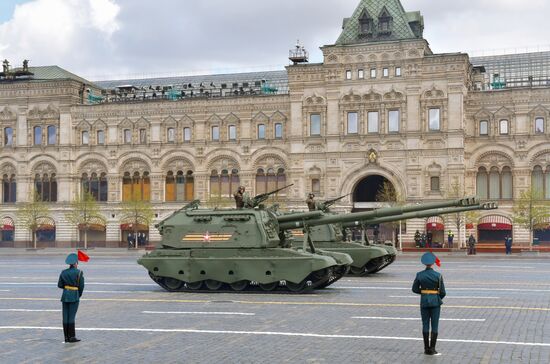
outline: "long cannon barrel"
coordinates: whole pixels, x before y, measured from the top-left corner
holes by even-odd
[[[254,208],[258,206],[261,203],[268,199],[269,197],[270,196],[290,187],[294,185],[295,184],[291,184],[281,188],[265,193],[260,194],[255,196],[251,198],[247,201],[245,201],[245,207],[250,208]]]
[[[425,204],[412,205],[399,207],[383,208],[370,211],[336,215],[327,215],[316,218],[304,217],[304,213],[300,213],[289,215],[285,215],[285,222],[279,221],[279,229],[282,230],[301,228],[305,225],[310,226],[315,226],[338,223],[358,222],[360,224],[362,221],[377,218],[400,215],[411,212],[430,210],[441,208],[454,207],[463,207],[479,205],[478,199],[474,197],[469,198]],[[295,216],[294,220],[288,218],[288,216]]]
[[[479,210],[493,210],[498,208],[498,204],[493,202],[489,202],[478,205],[464,207],[435,209],[424,211],[407,213],[400,215],[377,218],[370,220],[366,220],[362,222],[369,225],[391,222],[411,219],[416,218],[422,218],[463,212]],[[347,227],[360,226],[361,223],[354,222],[352,223],[345,223],[341,226],[345,228]]]

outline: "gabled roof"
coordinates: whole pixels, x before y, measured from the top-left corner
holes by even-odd
[[[399,0],[361,0],[351,17],[344,19],[343,31],[336,42],[337,45],[360,43],[398,40],[407,39],[416,39],[420,38],[418,32],[413,31],[410,23],[415,22],[421,27],[423,27],[423,19],[419,12],[413,12],[407,13]],[[391,32],[386,32],[383,34],[378,35],[378,18],[385,9],[388,11],[392,19],[391,24]],[[372,34],[366,35],[361,33],[360,21],[359,20],[366,11],[373,20]]]

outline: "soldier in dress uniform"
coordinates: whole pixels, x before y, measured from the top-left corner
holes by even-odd
[[[420,308],[421,306],[421,315],[423,327],[422,331],[423,335],[425,355],[439,355],[435,349],[438,335],[438,326],[440,314],[440,307],[443,303],[442,299],[445,297],[446,293],[442,275],[433,270],[432,266],[436,261],[436,257],[433,253],[429,252],[423,255],[420,262],[426,266],[425,270],[418,272],[412,286],[412,291],[417,294],[421,294]],[[430,339],[430,321],[431,323],[431,342]]]
[[[315,211],[317,208],[316,203],[314,199],[315,195],[313,193],[309,193],[307,200],[306,198],[306,203],[308,207],[309,211]]]
[[[237,209],[241,209],[244,208],[244,198],[245,188],[244,186],[240,186],[237,191],[238,192],[234,193],[234,198],[236,203],[236,207]]]
[[[66,343],[71,343],[78,342],[81,340],[76,338],[75,331],[75,319],[79,304],[80,297],[81,297],[84,290],[84,277],[82,272],[78,268],[78,257],[76,253],[72,253],[67,256],[65,263],[71,266],[67,269],[63,270],[59,276],[58,285],[63,291],[61,298],[62,305],[63,325],[64,335]]]

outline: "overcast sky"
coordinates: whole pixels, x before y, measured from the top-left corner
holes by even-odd
[[[334,43],[339,35],[343,17],[350,17],[360,0],[68,0],[0,0],[0,59],[6,58],[14,65],[20,65],[23,59],[30,59],[30,65],[57,65],[92,80],[150,76],[237,72],[282,69],[287,63],[288,50],[299,39],[311,53],[311,62],[322,62],[320,46]],[[406,11],[421,11],[425,21],[425,36],[435,53],[462,51],[474,52],[502,53],[502,49],[524,51],[528,47],[550,50],[550,28],[547,17],[550,12],[550,1],[546,0],[401,0]]]

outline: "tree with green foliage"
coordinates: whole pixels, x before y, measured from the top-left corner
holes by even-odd
[[[380,202],[384,202],[388,204],[392,207],[398,206],[402,206],[405,204],[405,200],[403,196],[396,190],[392,183],[386,180],[382,185],[377,192],[376,197],[376,201]],[[395,230],[399,228],[399,244],[402,245],[401,238],[401,228],[402,220],[398,221],[387,223],[392,229],[393,240],[396,241]]]
[[[542,227],[546,225],[549,217],[550,217],[550,207],[549,202],[545,200],[543,192],[537,189],[530,188],[521,192],[519,199],[516,199],[513,209],[513,220],[514,224],[529,230],[529,245],[532,246],[533,240],[533,231],[538,227]]]
[[[122,204],[122,209],[119,220],[123,224],[127,224],[131,225],[133,229],[134,237],[137,239],[137,236],[139,225],[143,225],[149,227],[152,223],[154,219],[154,214],[152,204],[148,201],[127,201]],[[136,249],[137,247],[137,240],[136,241]]]
[[[35,250],[37,247],[37,238],[36,233],[40,225],[40,220],[51,217],[50,209],[46,203],[42,201],[40,195],[35,191],[30,197],[27,203],[18,203],[17,218],[21,225],[23,226],[31,232],[31,238],[32,246]]]
[[[96,200],[92,194],[88,192],[86,192],[80,196],[78,196],[70,203],[70,211],[65,214],[67,220],[72,224],[77,226],[79,231],[84,230],[84,249],[88,249],[88,232],[91,225],[99,223],[105,226],[106,222],[105,217],[100,212],[99,206]]]

